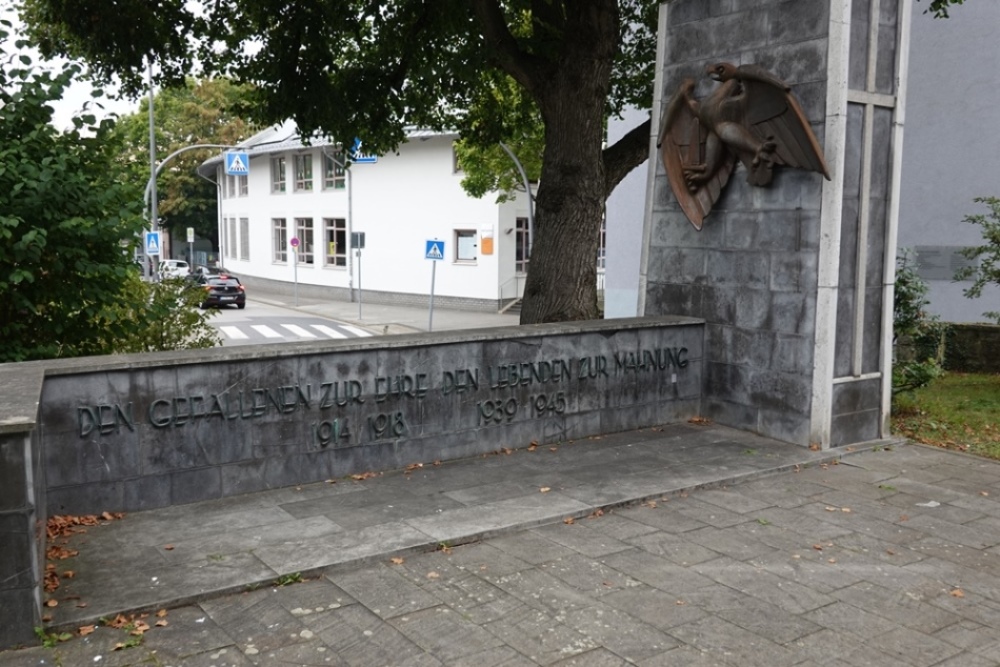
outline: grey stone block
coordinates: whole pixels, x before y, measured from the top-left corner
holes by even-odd
[[[818,259],[815,253],[809,252],[773,252],[770,258],[770,289],[776,292],[800,292],[811,294],[815,292],[818,280]]]
[[[176,471],[171,474],[171,504],[184,504],[204,500],[221,497],[221,477],[220,470],[216,467]]]
[[[859,380],[855,382],[841,382],[833,386],[833,416],[872,410],[878,408],[882,398],[882,381],[877,378],[867,380]]]
[[[827,41],[825,33],[820,38],[782,43],[775,43],[747,54],[746,61],[761,66],[792,86],[792,91],[801,102],[800,89],[804,84],[819,83],[824,87],[827,75]],[[816,116],[807,113],[806,117],[811,121],[822,120],[823,114]],[[809,9],[809,3],[797,3],[805,9]]]
[[[861,412],[839,415],[834,416],[831,425],[831,446],[841,446],[870,441],[878,439],[881,419],[880,410],[870,410]]]
[[[35,601],[34,590],[23,588],[22,589],[0,590],[0,646],[5,647],[32,645],[37,639],[34,632],[34,628],[43,626]]]
[[[762,406],[758,411],[756,432],[767,437],[803,446],[809,446],[810,426],[809,414],[795,413],[785,409],[773,409]]]
[[[0,544],[5,545],[0,551],[0,594],[9,589],[33,588],[37,582],[38,569],[32,559],[34,535],[33,524],[33,512],[28,510],[13,512],[0,512]]]
[[[30,472],[30,463],[27,450],[30,442],[25,434],[0,434],[0,512],[8,510],[22,510],[26,508],[28,503],[28,480]]]
[[[709,16],[709,7],[707,3],[699,0],[683,0],[669,4],[669,21],[672,26],[705,19]]]
[[[760,289],[767,287],[770,271],[770,253],[746,250],[742,251],[721,251],[709,250],[703,254],[706,259],[704,277],[710,284],[722,286],[740,286],[745,288]]]
[[[834,377],[844,377],[852,374],[852,368],[853,348],[855,332],[854,327],[854,295],[852,291],[842,288],[838,293],[838,297],[835,340],[834,341]]]
[[[128,509],[124,503],[124,482],[103,481],[92,483],[47,489],[47,495],[48,513],[53,514],[99,514],[105,511],[123,511]]]
[[[771,320],[772,310],[771,305],[772,293],[765,289],[755,289],[739,287],[732,292],[735,304],[735,317],[730,322],[735,326],[747,329],[765,329]]]
[[[799,0],[790,0],[773,5],[768,8],[769,30],[769,41],[778,44],[825,37],[829,28],[829,2],[803,2]]]
[[[897,45],[897,28],[894,23],[889,25],[883,24],[879,26],[878,58],[876,64],[876,72],[875,87],[876,91],[883,94],[896,95],[896,78],[895,73]],[[895,3],[883,3],[889,5]]]
[[[866,294],[864,324],[864,330],[862,334],[862,372],[867,373],[879,372],[881,368],[882,356],[882,306],[883,292],[881,288],[868,288]]]

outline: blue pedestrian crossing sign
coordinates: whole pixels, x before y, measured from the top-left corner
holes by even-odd
[[[444,260],[444,241],[434,240],[428,240],[426,243],[425,258],[432,260]]]
[[[355,163],[376,163],[378,158],[374,155],[362,154],[361,149],[362,143],[361,139],[356,137],[348,153],[351,161]]]
[[[227,175],[248,175],[249,169],[248,153],[244,152],[225,152],[225,170]]]
[[[160,232],[150,232],[145,232],[145,254],[148,256],[160,256]]]

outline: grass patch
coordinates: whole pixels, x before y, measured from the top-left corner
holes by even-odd
[[[949,372],[922,388],[896,397],[893,404],[892,424],[894,432],[920,442],[1000,460],[1000,375]]]

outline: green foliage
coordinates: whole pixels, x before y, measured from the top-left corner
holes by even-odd
[[[894,411],[892,418],[894,431],[916,441],[971,453],[1000,460],[1000,375],[950,372],[926,387],[916,390],[906,397],[905,405]]]
[[[912,251],[903,248],[898,255],[894,296],[894,321],[893,395],[912,391],[926,385],[942,374],[945,325],[923,310],[929,302],[926,297],[928,289],[926,283],[917,273]]]
[[[169,348],[171,336],[156,333],[157,323],[150,318],[151,313],[159,317],[158,298],[152,298],[140,281],[131,256],[142,227],[142,186],[125,178],[117,165],[116,142],[111,139],[112,121],[95,124],[92,115],[74,118],[74,130],[59,133],[51,124],[52,112],[50,102],[61,98],[68,84],[81,74],[81,68],[71,64],[56,74],[34,68],[29,56],[22,54],[3,55],[0,70],[0,362],[100,354],[137,349],[164,349],[138,342],[156,339]],[[185,345],[205,345],[205,334],[196,326],[181,323]],[[9,24],[0,24],[0,41],[7,40]]]
[[[105,313],[105,317],[125,323],[125,335],[109,343],[103,353],[138,353],[168,350],[210,348],[221,344],[219,334],[207,321],[218,312],[198,310],[204,296],[203,289],[186,279],[169,279],[156,283],[146,282],[136,273],[127,280],[124,288],[131,298],[126,302],[111,307]],[[141,308],[136,307],[137,303],[146,304]]]
[[[987,284],[1000,285],[1000,198],[992,197],[981,197],[973,199],[975,203],[986,205],[989,210],[987,214],[967,215],[962,221],[980,226],[983,239],[983,243],[977,246],[966,248],[960,251],[963,256],[978,263],[974,266],[964,267],[956,272],[955,280],[973,279],[973,284],[962,292],[967,298],[979,298]],[[982,314],[1000,325],[1000,311],[988,311]]]
[[[248,97],[249,89],[224,79],[195,80],[188,77],[181,86],[159,90],[154,98],[155,134],[158,158],[162,159],[180,149],[197,144],[233,145],[249,137],[256,127],[241,117],[238,110]],[[218,148],[185,152],[172,159],[157,179],[158,222],[163,228],[182,229],[193,227],[200,238],[211,239],[217,248],[217,190],[215,185],[197,174],[196,169],[205,160],[218,153]],[[116,124],[112,138],[119,143],[119,161],[129,180],[145,184],[149,177],[149,144],[148,101],[148,96],[142,100],[136,113],[123,116]]]
[[[276,579],[273,583],[274,586],[280,587],[303,582],[304,579],[301,573],[295,573],[285,574]]]
[[[964,4],[965,0],[932,0],[924,13],[931,13],[937,18],[949,18],[949,8],[953,5],[959,5]]]
[[[62,642],[69,641],[74,636],[70,633],[63,633],[47,632],[43,627],[35,627],[34,630],[35,634],[41,642],[43,647],[48,648],[53,648]]]

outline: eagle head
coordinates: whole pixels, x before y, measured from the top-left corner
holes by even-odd
[[[721,62],[710,65],[705,69],[707,74],[712,80],[723,82],[736,78],[737,68],[733,64],[725,62]]]

